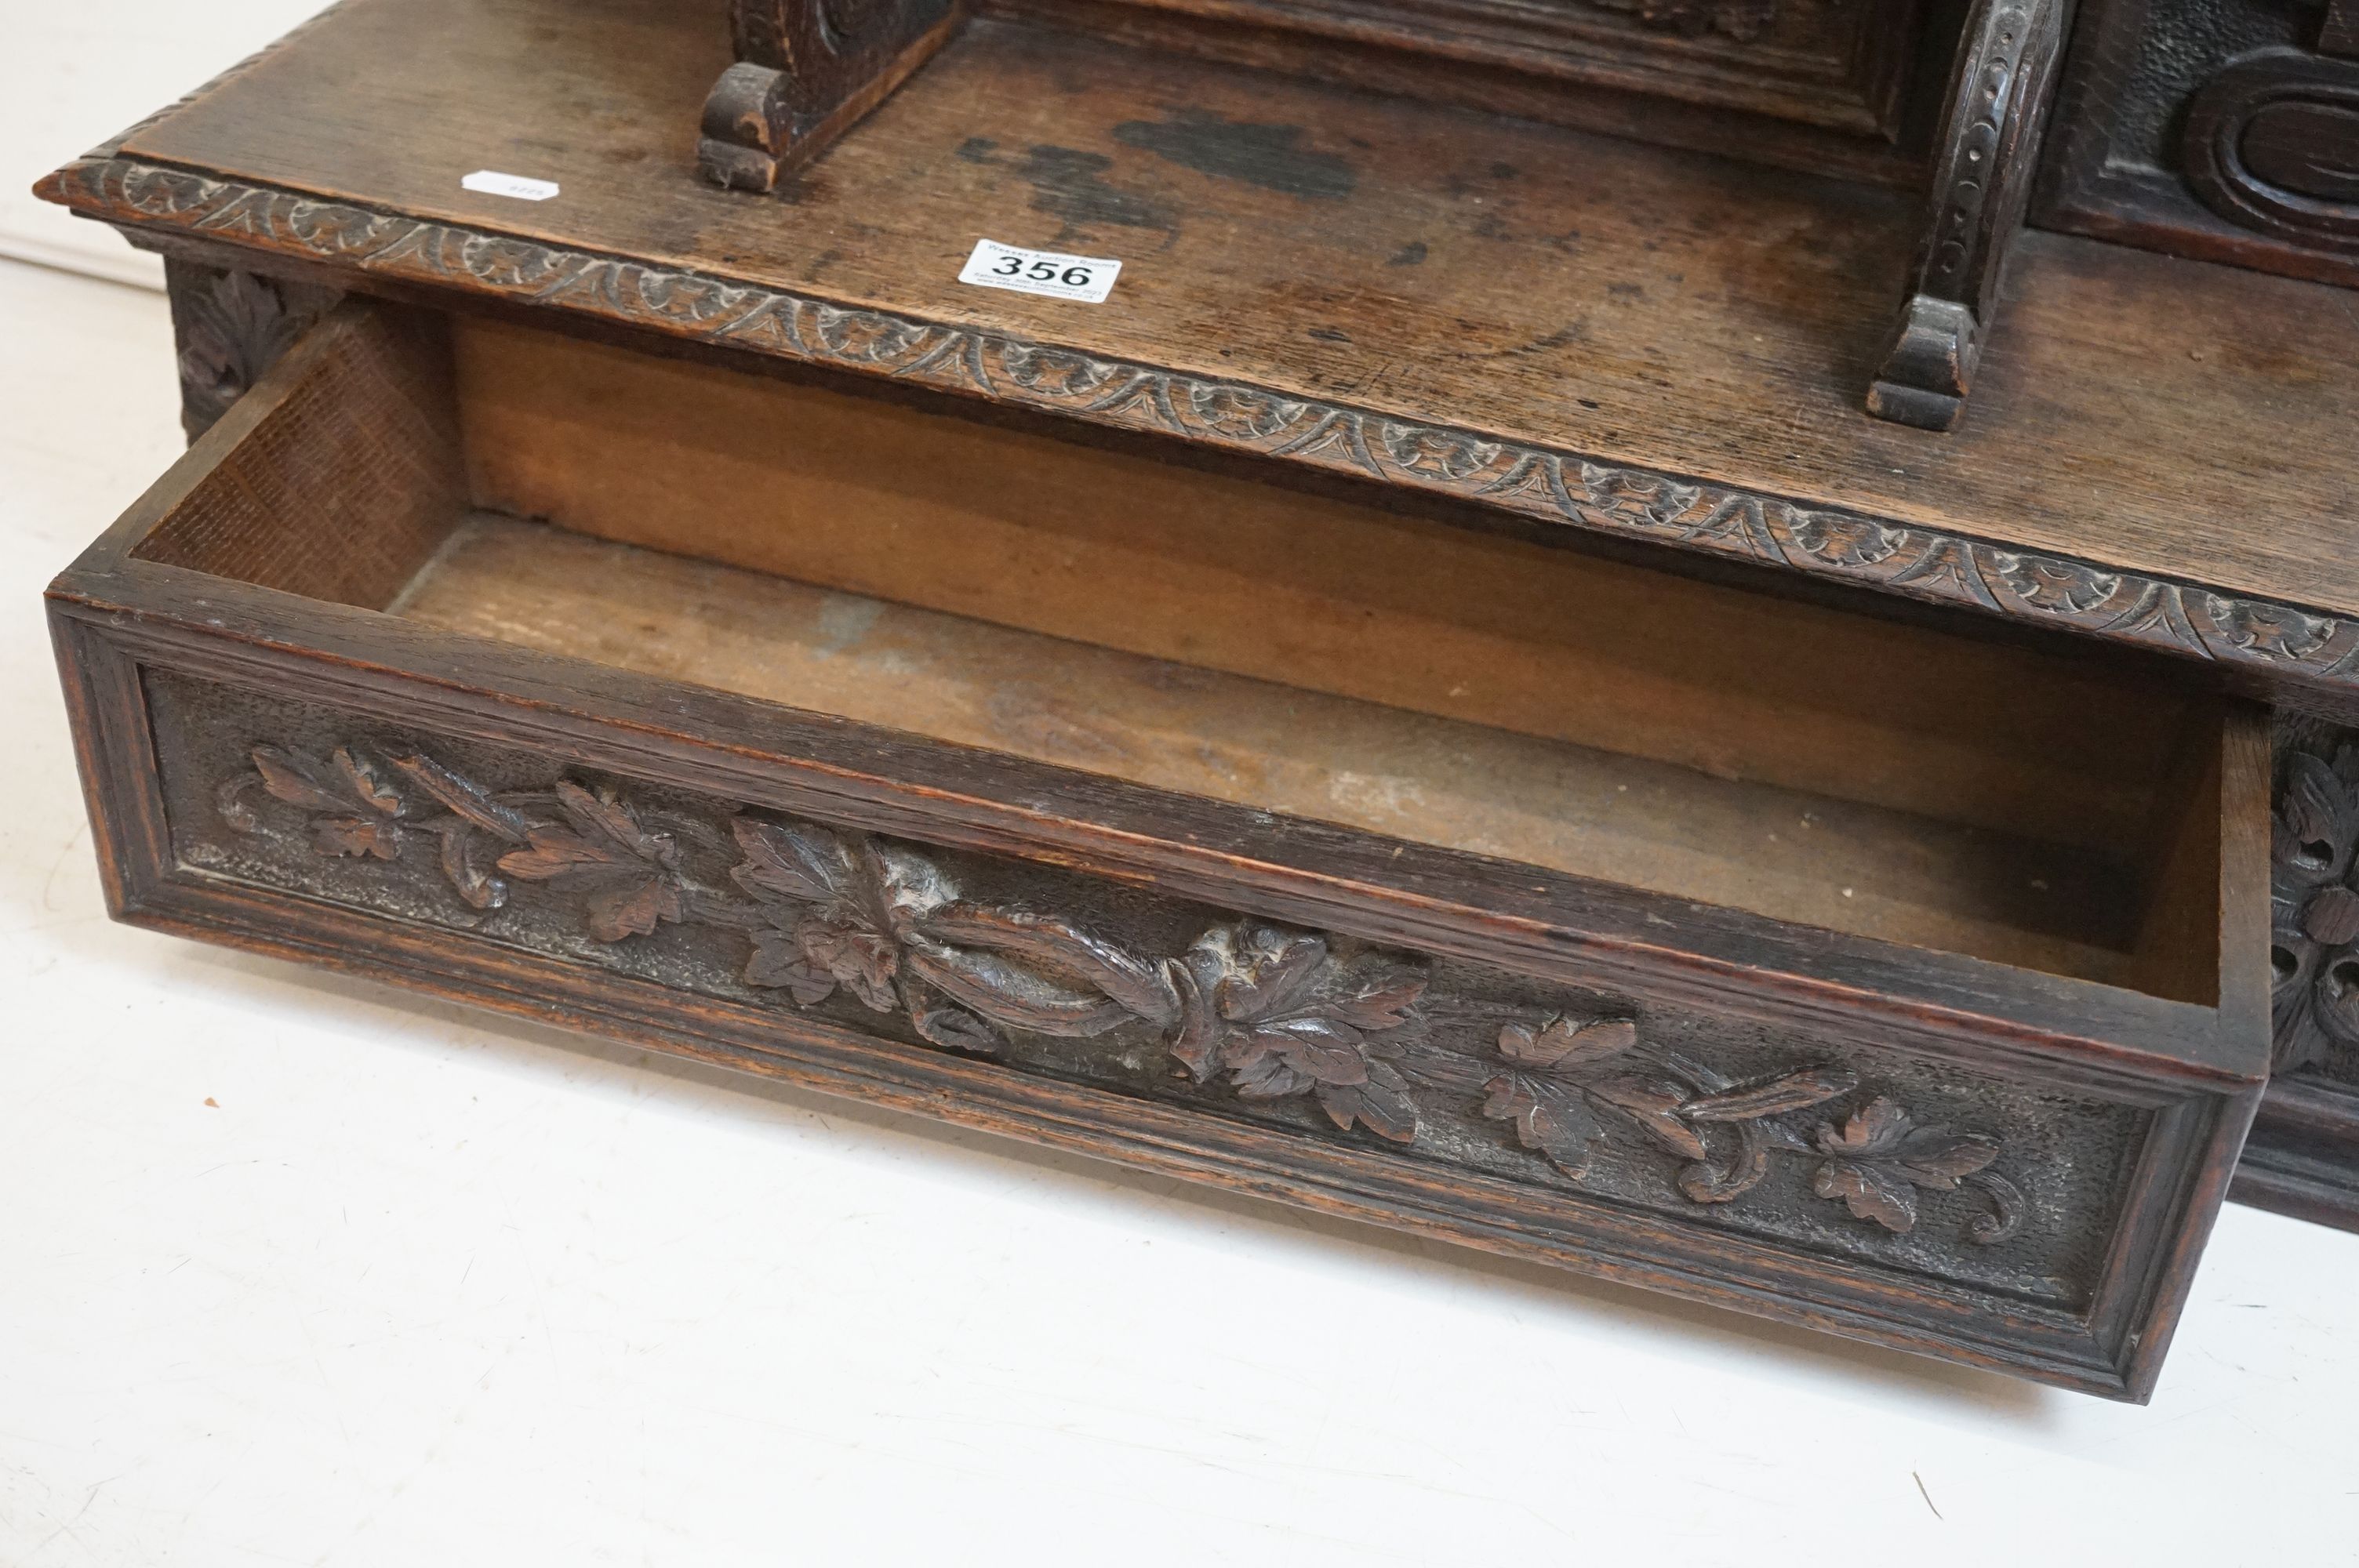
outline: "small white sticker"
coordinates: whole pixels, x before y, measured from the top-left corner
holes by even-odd
[[[462,180],[462,189],[530,201],[541,201],[556,197],[560,192],[560,185],[555,182],[485,169],[468,174]]]
[[[962,283],[1083,302],[1105,302],[1122,266],[1120,260],[1082,256],[1011,246],[986,239],[978,241],[959,276]]]

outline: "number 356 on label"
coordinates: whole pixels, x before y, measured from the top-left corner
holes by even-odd
[[[1104,302],[1123,265],[1116,259],[1088,257],[1012,246],[986,239],[978,241],[958,276],[962,283],[1090,303]]]

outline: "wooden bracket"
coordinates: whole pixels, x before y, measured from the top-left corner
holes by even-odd
[[[768,191],[782,175],[808,161],[882,102],[945,42],[960,16],[959,0],[734,0],[732,11],[736,62],[724,71],[705,102],[699,148],[700,168],[708,178],[729,189]]]
[[[1949,430],[1960,417],[1995,305],[2007,253],[2021,226],[2032,187],[2039,131],[2052,93],[2069,0],[1975,0],[1965,31],[1938,151],[1929,218],[1895,337],[1867,397],[1867,411],[1877,417],[1928,429]]]

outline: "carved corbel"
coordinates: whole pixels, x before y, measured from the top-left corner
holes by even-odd
[[[724,71],[705,102],[699,152],[704,176],[725,188],[767,192],[781,176],[812,157],[886,98],[945,41],[959,17],[958,0],[735,0],[732,7],[736,62]]]
[[[1937,154],[1926,228],[1894,339],[1867,396],[1867,410],[1876,417],[1928,429],[1949,430],[1960,418],[1995,306],[2008,250],[2022,223],[2033,183],[2038,136],[2052,93],[2069,0],[1975,0],[1967,25]]]
[[[289,283],[239,270],[223,270],[168,257],[166,268],[182,398],[182,424],[191,443],[210,428],[288,348],[342,297],[337,291],[313,285]]]

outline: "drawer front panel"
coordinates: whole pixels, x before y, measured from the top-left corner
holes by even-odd
[[[271,890],[435,931],[482,953],[518,950],[775,1016],[782,1031],[812,1022],[1012,1074],[1179,1109],[1218,1126],[1410,1163],[1434,1193],[1530,1194],[1529,1238],[1577,1267],[1587,1261],[1553,1217],[1617,1215],[1673,1228],[1741,1274],[1756,1257],[1896,1300],[1972,1331],[1977,1313],[2043,1336],[2081,1337],[2111,1281],[2115,1238],[2159,1121],[2188,1112],[2158,1095],[2104,1096],[2009,1080],[1910,1053],[1865,1051],[1741,1018],[1402,951],[1028,861],[922,845],[406,725],[151,668],[143,678],[176,874]]]

